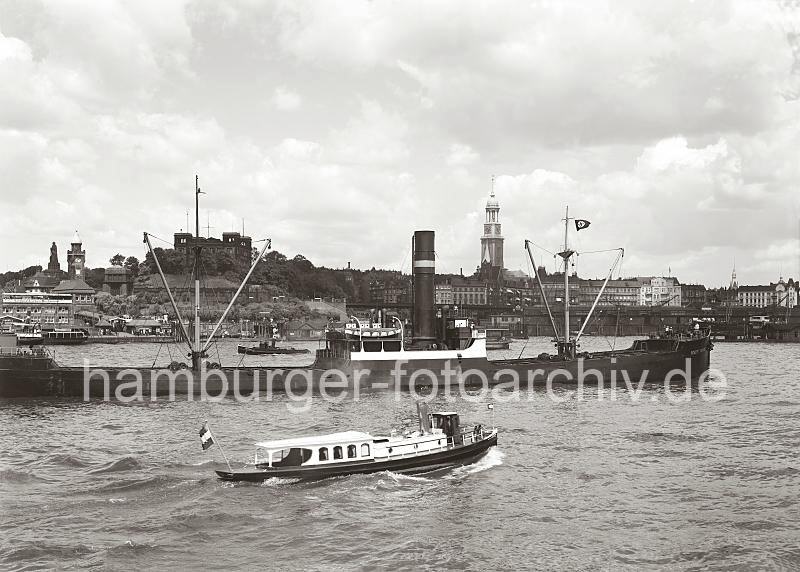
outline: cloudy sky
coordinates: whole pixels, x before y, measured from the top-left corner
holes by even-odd
[[[440,271],[471,272],[479,262],[483,209],[494,173],[505,237],[506,267],[525,270],[524,237],[554,251],[563,237],[563,209],[592,222],[573,245],[585,251],[625,246],[625,275],[673,274],[682,280],[727,285],[734,258],[741,283],[763,283],[798,274],[800,201],[800,60],[794,58],[793,39],[800,31],[800,10],[774,2],[503,2],[425,1],[149,2],[0,0],[0,270],[47,263],[50,242],[57,241],[63,266],[70,237],[79,229],[90,266],[104,266],[115,252],[143,257],[142,230],[167,239],[186,224],[186,209],[193,207],[194,174],[199,174],[202,188],[201,221],[215,235],[242,227],[255,238],[272,237],[274,248],[290,256],[300,252],[318,265],[409,269],[409,238],[415,229],[436,229]],[[611,255],[580,256],[580,275],[604,275]]]

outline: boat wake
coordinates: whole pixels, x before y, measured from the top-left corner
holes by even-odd
[[[474,464],[457,467],[450,473],[449,478],[457,478],[482,472],[503,464],[503,460],[505,456],[503,452],[496,447],[493,447],[480,459]]]
[[[386,475],[394,481],[398,483],[401,482],[432,482],[435,480],[427,476],[414,475],[410,475],[388,471],[384,473]]]

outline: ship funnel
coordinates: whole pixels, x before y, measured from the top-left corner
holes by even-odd
[[[434,231],[423,230],[414,232],[413,245],[413,279],[414,283],[413,334],[413,344],[417,346],[435,343],[436,339],[434,328],[434,288],[435,266],[435,235]]]

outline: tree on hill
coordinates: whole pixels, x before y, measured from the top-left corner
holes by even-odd
[[[109,259],[110,264],[113,266],[123,266],[124,262],[125,262],[125,258],[122,254],[118,253],[117,253]]]
[[[133,256],[129,256],[125,261],[123,265],[126,269],[128,269],[133,277],[138,276],[140,264],[138,258]]]

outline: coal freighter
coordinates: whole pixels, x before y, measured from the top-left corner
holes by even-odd
[[[368,373],[374,387],[379,379],[385,385],[399,383],[401,387],[433,385],[440,387],[449,374],[451,385],[505,384],[515,381],[522,387],[549,383],[576,383],[579,379],[588,384],[614,384],[647,382],[662,383],[669,378],[679,381],[696,381],[708,372],[712,347],[709,330],[699,327],[683,333],[671,331],[634,341],[630,348],[600,352],[579,352],[582,329],[573,337],[569,328],[569,296],[565,294],[563,331],[559,332],[537,272],[536,279],[554,331],[555,353],[541,353],[535,358],[492,360],[487,359],[485,334],[477,330],[467,318],[449,317],[442,324],[434,313],[435,239],[433,230],[415,231],[412,242],[413,260],[413,336],[410,341],[404,340],[402,323],[393,328],[385,324],[361,323],[355,319],[342,331],[328,331],[324,349],[317,351],[316,367],[341,369],[357,378]],[[567,209],[564,250],[558,255],[563,259],[565,293],[569,292],[569,259],[577,253],[569,248],[568,232],[570,220]],[[624,250],[619,249],[618,254],[583,324],[588,323]],[[524,245],[535,269],[529,241]]]
[[[547,383],[596,383],[647,382],[662,383],[676,372],[684,372],[683,381],[696,380],[708,372],[711,347],[710,332],[701,329],[681,334],[674,332],[637,340],[627,349],[591,353],[578,351],[582,330],[573,337],[569,329],[569,301],[566,295],[564,329],[560,336],[543,291],[542,295],[555,335],[555,353],[543,353],[534,358],[488,360],[485,334],[477,330],[468,318],[452,317],[442,320],[436,318],[434,300],[435,255],[433,230],[416,231],[413,238],[413,336],[405,340],[403,324],[362,323],[355,319],[343,329],[327,331],[323,349],[318,349],[314,363],[299,369],[252,367],[224,367],[205,358],[213,337],[270,243],[265,245],[215,329],[205,342],[200,338],[198,308],[195,302],[194,336],[185,329],[175,300],[167,287],[169,298],[189,348],[187,363],[173,362],[161,368],[131,368],[94,366],[88,375],[84,368],[59,366],[44,349],[9,347],[0,339],[0,397],[59,395],[112,399],[139,393],[142,399],[174,394],[218,396],[235,392],[243,395],[261,391],[301,393],[317,389],[323,379],[379,389],[463,384],[467,386],[505,384],[516,380],[521,387]],[[565,230],[564,267],[565,292],[569,292],[568,262],[575,252],[569,249]],[[154,256],[158,272],[167,284],[146,232],[143,239]],[[614,269],[613,265],[589,313],[593,312]],[[199,300],[199,277],[195,263],[195,300]],[[195,260],[199,260],[200,246],[195,246]],[[199,238],[199,222],[196,216],[196,234]],[[200,190],[196,183],[196,208]]]

